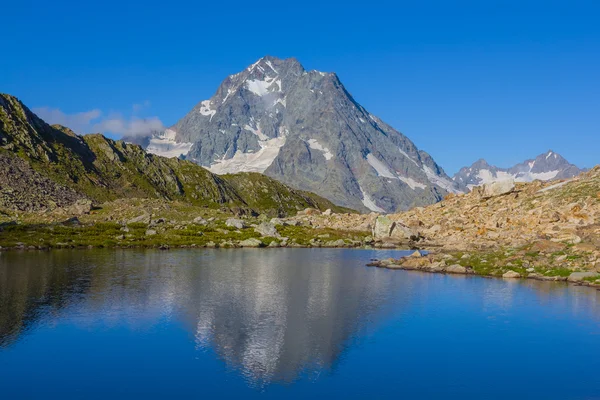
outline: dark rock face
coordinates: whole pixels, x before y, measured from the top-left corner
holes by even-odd
[[[299,189],[315,192],[340,205],[367,211],[389,212],[437,202],[449,191],[460,191],[459,186],[452,181],[427,153],[421,151],[406,137],[370,113],[354,100],[342,84],[336,74],[305,70],[296,59],[279,59],[267,56],[240,72],[226,78],[211,99],[202,101],[174,126],[150,140],[148,151],[176,157],[180,154],[218,174],[246,171],[260,172]]]
[[[559,154],[551,150],[538,156],[534,159],[527,160],[510,168],[500,168],[489,164],[483,159],[478,160],[469,167],[462,168],[458,173],[454,175],[453,180],[460,185],[469,187],[470,188],[488,183],[505,180],[513,180],[519,182],[530,182],[537,179],[544,181],[572,178],[585,171],[570,163]]]

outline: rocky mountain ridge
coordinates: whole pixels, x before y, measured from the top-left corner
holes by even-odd
[[[268,213],[274,215],[284,215],[309,207],[342,210],[330,202],[311,193],[295,190],[263,175],[246,173],[241,180],[239,176],[218,176],[193,163],[175,158],[166,158],[146,153],[140,146],[112,140],[98,134],[79,136],[66,127],[49,125],[39,118],[13,96],[0,94],[0,165],[3,169],[0,193],[0,207],[31,211],[71,206],[79,200],[87,199],[97,204],[122,198],[151,198],[183,201],[195,205],[213,208],[224,208],[237,213]]]
[[[488,183],[506,180],[513,180],[517,182],[530,182],[538,179],[544,181],[566,179],[571,178],[585,171],[570,163],[559,154],[551,150],[547,152],[539,155],[534,159],[527,160],[512,167],[508,168],[500,168],[489,164],[483,159],[478,160],[469,167],[463,167],[459,172],[454,175],[453,180],[461,185],[470,189]]]
[[[173,157],[183,157],[199,164],[218,174],[246,171],[259,172],[297,188],[318,193],[337,204],[365,211],[390,212],[438,202],[449,192],[459,192],[465,188],[452,181],[427,153],[417,148],[408,138],[368,112],[348,92],[335,73],[308,71],[294,58],[282,59],[266,56],[244,70],[226,78],[211,98],[200,102],[184,117],[172,127],[146,140],[148,152]]]

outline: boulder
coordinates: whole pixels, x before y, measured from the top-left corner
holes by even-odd
[[[417,240],[419,236],[418,232],[406,226],[399,222],[396,222],[391,232],[390,237],[397,240]]]
[[[149,224],[151,220],[151,216],[147,213],[145,213],[143,214],[138,216],[127,221],[127,225],[128,224],[140,223]]]
[[[507,194],[512,193],[515,189],[515,184],[513,180],[508,179],[504,180],[485,184],[479,189],[479,193],[482,198],[490,198]]]
[[[287,226],[288,224],[287,222],[280,218],[272,218],[270,221],[271,224],[275,226],[281,225],[282,226]]]
[[[193,221],[194,224],[201,225],[207,225],[208,222],[202,217],[196,217]]]
[[[261,240],[254,238],[250,238],[239,242],[239,246],[244,247],[261,247],[264,245]]]
[[[416,250],[418,251],[413,252],[410,256],[410,257],[419,258],[423,257],[423,256],[420,251]]]
[[[503,278],[512,279],[516,279],[521,277],[521,275],[517,272],[510,270],[509,270],[502,275]]]
[[[323,214],[324,215],[329,216],[333,214],[331,213],[333,213],[331,209],[328,209],[324,211]]]
[[[446,267],[445,271],[446,273],[459,274],[466,274],[467,270],[466,268],[460,265],[456,264],[455,265],[451,265],[447,267]]]
[[[146,229],[145,235],[148,236],[152,236],[157,234],[157,231],[152,229],[148,229],[147,231]]]
[[[92,208],[92,201],[88,199],[82,199],[78,200],[73,204],[67,208],[67,212],[71,214],[80,215],[85,214],[89,214]]]
[[[262,236],[277,237],[279,237],[279,234],[276,228],[273,224],[265,222],[264,222],[255,227],[254,231],[258,233]]]
[[[595,277],[599,275],[598,272],[574,272],[569,275],[569,276],[567,280],[570,282],[581,282],[585,279],[583,278],[591,277]]]
[[[243,229],[247,227],[247,226],[243,220],[232,218],[228,218],[230,219],[227,219],[225,224],[229,227],[233,227],[239,229]]]
[[[376,218],[374,226],[372,232],[372,236],[376,239],[382,239],[389,238],[391,235],[396,223],[389,218],[389,216],[381,215]]]

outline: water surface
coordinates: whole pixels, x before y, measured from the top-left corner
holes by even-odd
[[[368,268],[363,265],[373,257],[399,256],[397,251],[321,249],[226,250],[0,252],[0,398],[211,398],[215,397],[248,398],[316,398],[573,399],[600,399],[600,291],[548,282],[513,281]]]

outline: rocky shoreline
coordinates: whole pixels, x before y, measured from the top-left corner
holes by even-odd
[[[553,275],[551,270],[544,273],[539,271],[535,268],[529,268],[526,273],[521,273],[511,269],[504,269],[498,268],[495,273],[483,273],[467,263],[459,263],[453,255],[446,253],[442,253],[424,254],[420,251],[416,251],[409,256],[397,259],[391,258],[379,260],[380,259],[372,259],[366,266],[396,270],[416,271],[428,273],[450,274],[457,275],[469,275],[492,278],[511,279],[511,280],[528,279],[542,281],[564,282],[570,284],[593,287],[600,290],[600,273],[593,271],[583,271],[571,272],[567,275]]]

